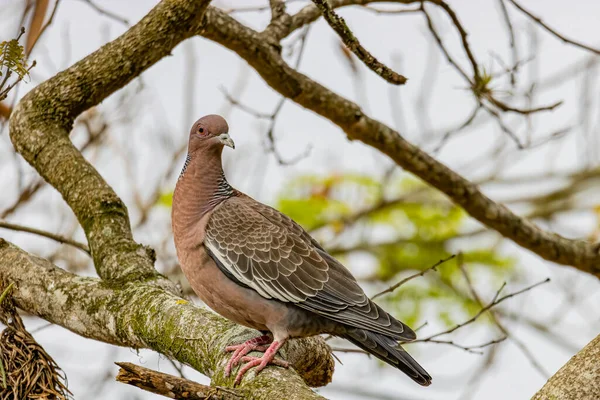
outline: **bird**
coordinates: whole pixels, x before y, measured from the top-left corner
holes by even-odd
[[[234,188],[227,182],[222,165],[222,154],[225,146],[235,149],[226,120],[218,115],[208,115],[196,120],[189,133],[187,156],[174,190],[172,209],[172,227],[177,256],[182,270],[195,294],[215,312],[236,323],[260,331],[261,335],[240,344],[228,346],[223,350],[233,353],[223,372],[229,377],[234,368],[240,365],[234,384],[238,385],[248,370],[255,367],[255,375],[269,365],[288,367],[288,363],[274,357],[288,339],[327,334],[343,338],[401,371],[420,385],[430,386],[432,378],[398,343],[416,340],[416,334],[412,329],[389,314],[368,297],[348,269],[332,256],[296,222],[281,212],[256,200]],[[247,356],[252,351],[264,352],[261,357]]]

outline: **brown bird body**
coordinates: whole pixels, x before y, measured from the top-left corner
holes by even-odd
[[[234,352],[226,370],[226,375],[240,362],[246,362],[235,379],[238,383],[248,369],[256,366],[258,372],[269,364],[288,366],[285,362],[275,359],[275,354],[288,338],[311,336],[324,333],[343,337],[388,363],[400,369],[421,385],[429,385],[432,379],[423,368],[398,345],[398,340],[407,341],[414,340],[416,336],[410,328],[392,317],[368,298],[347,269],[327,253],[312,237],[290,218],[232,188],[226,180],[222,169],[221,156],[224,144],[233,147],[225,120],[215,114],[200,119],[192,127],[186,163],[176,186],[173,199],[172,222],[176,249],[182,269],[195,293],[213,310],[232,321],[263,332],[272,333],[226,349]],[[252,350],[266,351],[261,358],[244,356]]]

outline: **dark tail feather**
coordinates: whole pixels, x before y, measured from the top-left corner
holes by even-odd
[[[396,340],[378,333],[360,329],[349,329],[343,337],[362,349],[400,370],[416,382],[424,386],[430,386],[432,378],[403,348],[398,345]]]

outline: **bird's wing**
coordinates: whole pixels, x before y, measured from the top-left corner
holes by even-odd
[[[243,286],[251,288],[266,298],[290,303],[327,318],[354,327],[369,330],[403,340],[413,340],[416,336],[411,329],[392,317],[368,298],[348,270],[330,255],[301,227],[287,216],[246,196],[231,197],[216,207],[207,224],[204,245],[218,266],[227,276]]]

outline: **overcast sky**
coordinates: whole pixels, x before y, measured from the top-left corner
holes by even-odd
[[[264,167],[266,123],[236,109],[228,110],[221,86],[233,92],[237,80],[246,81],[246,87],[239,100],[263,112],[271,113],[280,97],[235,54],[203,38],[193,38],[178,46],[171,57],[165,58],[142,75],[144,89],[135,101],[135,120],[112,131],[110,139],[125,147],[134,147],[141,154],[138,167],[140,188],[155,181],[169,160],[161,159],[162,146],[178,146],[186,141],[188,128],[200,115],[227,112],[231,135],[236,143],[236,152],[226,151],[224,158],[233,185],[268,203],[288,179],[308,172],[331,173],[348,171],[380,175],[391,163],[384,156],[360,143],[348,141],[341,130],[328,121],[287,101],[275,126],[276,144],[283,158],[292,159],[310,149],[309,156],[290,166],[280,166],[271,154]],[[410,141],[431,152],[440,141],[428,138],[427,131],[439,132],[464,120],[474,105],[463,81],[433,46],[421,14],[380,15],[352,7],[340,11],[365,47],[383,61],[409,78],[407,85],[394,88],[361,65],[361,87],[340,56],[337,37],[321,19],[310,29],[300,71],[344,96],[358,102],[369,115],[399,129]],[[468,378],[484,358],[455,349],[426,344],[409,348],[434,378],[432,387],[420,388],[397,371],[360,355],[341,354],[333,383],[320,392],[331,399],[363,399],[366,395],[351,395],[341,389],[364,390],[381,393],[397,399],[458,399],[463,395]],[[34,335],[65,371],[75,397],[92,399],[127,398],[153,399],[159,397],[114,382],[111,377],[101,388],[95,385],[113,361],[129,361],[173,373],[168,361],[149,351],[136,352],[86,340],[53,325]],[[561,100],[565,103],[554,112],[533,116],[530,131],[516,117],[507,119],[525,141],[530,133],[533,141],[565,127],[578,125],[583,83],[578,77],[558,82],[548,80],[560,71],[589,59],[589,53],[564,44],[538,29],[538,50],[534,68],[524,67],[522,88],[528,87],[532,75],[541,84],[533,105],[539,106]],[[83,1],[62,0],[53,24],[33,54],[38,63],[31,84],[21,86],[18,96],[124,32],[126,26],[98,14]],[[512,290],[549,276],[554,282],[519,298],[509,307],[544,322],[563,301],[560,285],[575,285],[589,291],[598,285],[597,280],[581,275],[568,268],[553,266],[507,242],[501,250],[517,257],[524,272],[521,282],[508,282]],[[542,172],[572,170],[598,165],[598,149],[588,147],[588,137],[577,129],[571,136],[535,149],[516,152],[507,159],[505,175],[528,175]],[[469,40],[480,62],[492,71],[500,70],[492,54],[510,61],[508,40],[496,1],[450,1],[469,33]],[[528,398],[546,382],[513,343],[502,344],[500,358],[472,397],[485,399]],[[559,31],[592,45],[598,36],[600,2],[581,0],[567,4],[558,0],[522,0],[523,4]],[[510,149],[511,143],[493,123],[483,121],[441,150],[435,157],[473,180],[489,171],[463,168],[502,139]],[[551,375],[574,354],[567,349],[556,345],[532,331],[517,324],[512,331]],[[600,317],[571,310],[554,328],[580,348],[599,333]],[[135,23],[150,10],[156,1],[97,0],[103,7]],[[106,154],[93,162],[125,202],[132,201],[119,167]],[[21,0],[0,0],[0,40],[9,39],[17,29]],[[595,220],[587,213],[574,215],[567,221],[565,235],[585,235],[593,229]],[[465,67],[457,36],[442,14],[432,12],[444,38]],[[509,6],[521,44],[522,59],[527,59],[531,25]],[[236,18],[258,30],[266,25],[269,12],[235,14]],[[31,236],[2,232],[3,236],[31,251]],[[60,215],[31,214],[20,221],[43,226],[42,218],[61,219]],[[5,133],[0,138],[0,158],[11,156],[12,148]],[[212,3],[224,7],[268,3],[264,1],[222,1]],[[597,294],[580,300],[579,310],[589,310],[600,298]],[[193,88],[195,102],[190,110],[181,101],[187,88]],[[477,330],[459,339],[468,343],[477,343],[484,333]],[[187,367],[185,375],[204,384],[209,380]],[[514,194],[514,187],[489,193],[497,199]],[[16,175],[0,173],[0,184],[8,186]],[[425,125],[417,119],[424,99],[427,105]],[[293,2],[288,9],[294,12],[306,2]],[[402,106],[399,111],[389,99],[392,95]],[[103,105],[108,108],[115,104],[113,95]],[[598,92],[593,79],[588,90]],[[118,368],[114,365],[108,372],[114,377]],[[594,96],[590,108],[599,107]],[[45,324],[30,320],[31,327]],[[423,89],[430,94],[421,100]],[[525,193],[536,189],[518,188]],[[168,223],[156,226],[167,229]]]

